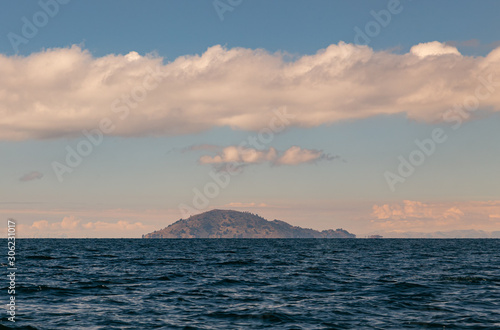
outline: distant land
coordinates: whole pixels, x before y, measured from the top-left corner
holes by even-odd
[[[450,231],[422,232],[389,232],[379,231],[368,234],[370,235],[374,235],[376,234],[381,235],[385,238],[500,238],[500,231],[496,231],[490,232],[479,230],[456,230]]]
[[[283,221],[277,220],[269,221],[255,214],[248,212],[242,212],[231,210],[220,210],[217,209],[192,216],[187,219],[181,219],[165,228],[142,236],[144,238],[356,238],[356,236],[343,229],[317,231],[312,229],[302,228],[297,226],[293,226]]]

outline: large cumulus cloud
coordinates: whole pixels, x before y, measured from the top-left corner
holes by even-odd
[[[415,45],[408,54],[396,54],[341,42],[315,53],[288,62],[281,53],[272,54],[262,50],[213,46],[201,55],[183,56],[167,63],[164,59],[153,55],[142,56],[134,52],[124,55],[109,55],[97,58],[78,46],[47,50],[24,57],[0,55],[0,140],[13,140],[53,138],[81,135],[82,130],[97,128],[102,118],[109,117],[115,126],[109,134],[121,136],[164,135],[187,134],[221,126],[229,126],[235,129],[258,130],[267,126],[275,108],[285,106],[288,112],[295,115],[291,125],[308,127],[383,114],[405,114],[410,118],[426,121],[441,121],[444,112],[474,93],[480,84],[479,77],[499,81],[500,61],[500,47],[483,57],[463,57],[456,48],[436,42]],[[495,92],[481,101],[480,107],[487,111],[500,111],[500,93]],[[147,84],[146,94],[139,92]]]

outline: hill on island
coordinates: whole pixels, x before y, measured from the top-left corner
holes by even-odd
[[[283,221],[277,220],[269,221],[255,214],[230,210],[218,210],[214,210],[191,216],[187,219],[181,219],[165,228],[142,236],[145,238],[355,238],[356,236],[342,229],[320,231],[293,226]]]

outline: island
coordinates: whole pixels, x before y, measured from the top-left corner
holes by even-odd
[[[355,238],[357,236],[343,229],[332,230],[332,229],[320,231],[291,225],[286,222],[279,220],[268,221],[256,214],[231,210],[223,210],[215,209],[203,213],[191,216],[186,219],[180,219],[163,229],[152,232],[142,236],[144,238]]]

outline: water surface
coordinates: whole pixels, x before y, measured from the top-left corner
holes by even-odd
[[[428,239],[153,239],[18,239],[16,247],[18,268],[16,298],[18,310],[16,326],[40,329],[77,328],[100,329],[143,329],[154,328],[177,329],[401,329],[407,328],[486,329],[500,328],[500,271],[499,240],[487,239],[432,240]],[[6,304],[8,281],[4,278],[2,292]],[[11,327],[4,313],[1,324]]]

